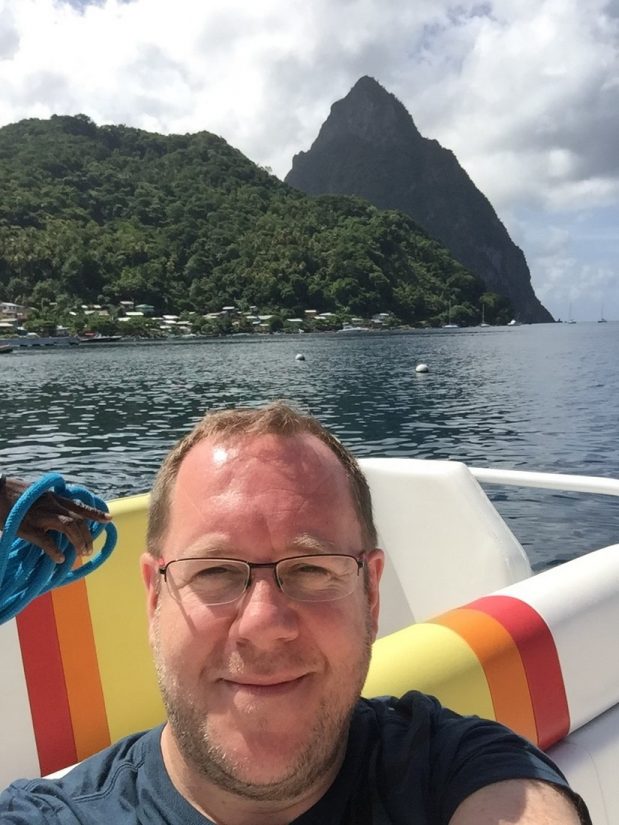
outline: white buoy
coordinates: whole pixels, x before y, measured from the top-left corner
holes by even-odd
[[[304,361],[306,360],[304,354],[300,353],[297,353],[295,357],[295,360],[300,361]]]
[[[416,366],[415,372],[416,370],[416,373],[428,373],[429,369],[428,365],[424,363],[421,363]]]

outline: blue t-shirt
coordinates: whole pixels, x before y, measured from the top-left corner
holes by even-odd
[[[353,715],[345,760],[331,787],[313,807],[294,821],[294,825],[419,825],[446,825],[461,802],[473,792],[493,782],[514,778],[542,779],[567,789],[566,780],[546,755],[501,725],[474,717],[462,717],[440,706],[437,700],[414,691],[401,698],[360,699]],[[160,745],[161,726],[144,733],[132,735],[81,763],[62,778],[54,780],[17,780],[0,795],[0,824],[5,825],[191,825],[212,825],[173,786],[163,762]],[[588,822],[585,808],[574,794],[584,822]]]

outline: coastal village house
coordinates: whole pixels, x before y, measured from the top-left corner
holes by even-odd
[[[0,316],[3,320],[14,319],[20,321],[28,317],[32,308],[25,306],[10,302],[0,302]]]

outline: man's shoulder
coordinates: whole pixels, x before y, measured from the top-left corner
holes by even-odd
[[[357,722],[373,731],[376,756],[372,780],[384,790],[386,807],[394,806],[393,799],[404,810],[408,801],[402,806],[402,789],[407,788],[406,796],[414,796],[417,804],[429,809],[437,822],[448,822],[460,803],[481,788],[510,779],[536,780],[552,784],[570,793],[564,776],[548,756],[529,742],[499,723],[474,716],[462,716],[442,706],[436,698],[412,690],[401,697],[384,697],[360,701]]]
[[[19,779],[12,783],[0,796],[0,818],[3,823],[22,823],[46,822],[71,825],[75,823],[113,821],[114,809],[120,806],[135,806],[139,792],[137,778],[140,769],[152,751],[158,749],[161,727],[128,736],[80,763],[59,778]]]
[[[441,705],[440,701],[434,697],[417,691],[409,691],[401,697],[388,696],[361,700],[358,710],[366,724],[374,726],[375,734],[383,743],[383,753],[387,759],[391,754],[396,758],[408,755],[412,750],[428,759],[430,768],[434,769],[448,761],[470,755],[485,756],[494,748],[497,753],[506,754],[508,762],[518,761],[524,765],[535,765],[536,778],[541,778],[538,773],[547,773],[548,777],[557,778],[562,785],[565,781],[559,770],[549,758],[531,743],[496,721],[474,716],[461,715]]]
[[[391,766],[414,755],[417,770],[426,773],[431,772],[446,752],[454,753],[463,746],[471,735],[492,739],[505,733],[506,729],[498,724],[472,716],[463,716],[441,705],[440,701],[433,696],[412,690],[399,697],[385,696],[361,700],[357,709],[358,719],[372,730],[375,738],[380,741],[382,758]]]
[[[133,734],[122,739],[78,764],[63,775],[55,779],[22,780],[20,784],[31,789],[35,787],[59,787],[77,797],[106,793],[109,786],[118,784],[121,780],[131,782],[131,778],[138,772],[151,749],[159,747],[161,727]]]
[[[357,707],[357,716],[366,723],[372,724],[379,732],[399,730],[435,731],[452,719],[467,719],[443,707],[436,697],[412,689],[400,697],[390,696],[383,696],[360,700]]]

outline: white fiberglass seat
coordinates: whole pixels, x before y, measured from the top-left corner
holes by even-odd
[[[367,458],[359,460],[371,490],[380,545],[388,556],[383,582],[379,636],[384,635],[531,576],[530,564],[523,549],[467,467],[460,462],[387,458]]]

